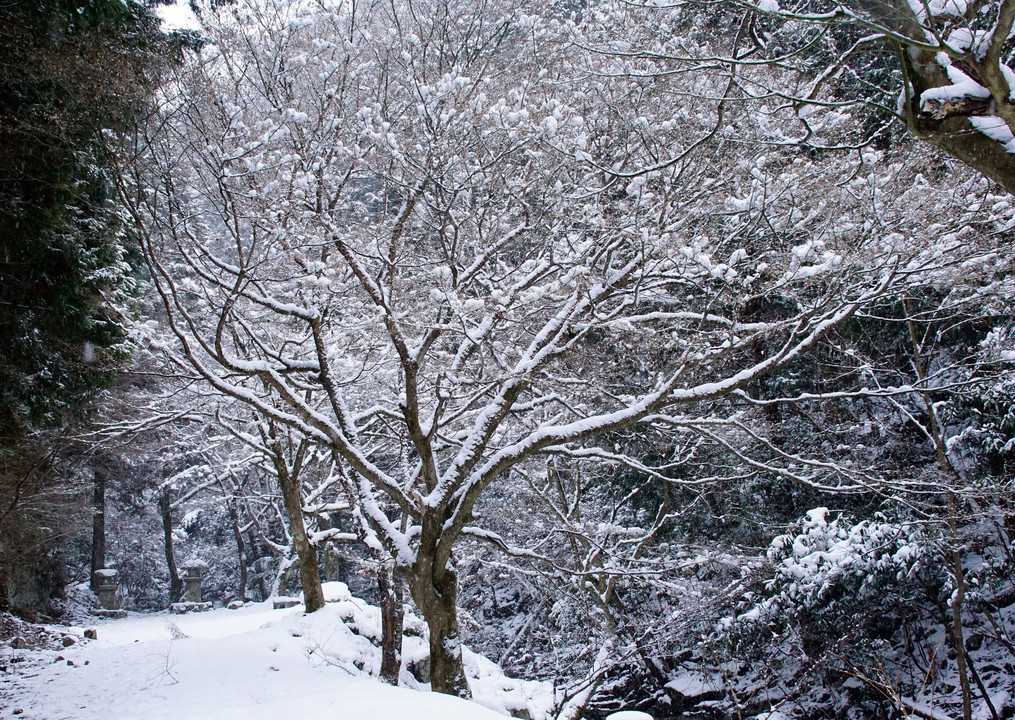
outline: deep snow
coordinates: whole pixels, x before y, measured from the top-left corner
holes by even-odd
[[[332,598],[343,598],[308,616],[301,607],[273,611],[271,602],[186,615],[131,615],[126,619],[95,622],[99,638],[58,650],[2,650],[7,668],[0,697],[0,718],[98,720],[185,720],[191,718],[261,720],[335,718],[344,720],[501,720],[512,705],[525,705],[533,718],[541,717],[540,708],[549,698],[542,685],[505,678],[491,662],[470,654],[466,657],[477,699],[499,710],[500,714],[477,703],[423,691],[386,685],[367,675],[380,653],[370,640],[376,609],[349,596],[343,585],[335,583],[328,589]],[[408,655],[418,651],[419,638],[406,638]],[[403,671],[403,683],[416,684]],[[69,631],[80,638],[84,628]]]

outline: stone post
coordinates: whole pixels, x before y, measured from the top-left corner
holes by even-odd
[[[341,568],[342,560],[334,546],[328,543],[323,549],[325,577],[325,581],[341,581]]]
[[[100,608],[104,610],[119,610],[119,605],[117,600],[118,578],[118,570],[108,568],[104,568],[95,571],[93,579],[94,588],[99,601]]]
[[[188,560],[183,567],[183,579],[184,583],[183,602],[202,603],[202,584],[203,572],[207,568],[207,564],[200,560]]]

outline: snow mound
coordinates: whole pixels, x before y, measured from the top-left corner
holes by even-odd
[[[503,715],[518,717],[527,717],[533,720],[548,720],[552,717],[550,710],[554,701],[552,684],[544,682],[520,680],[506,676],[500,666],[483,656],[472,652],[467,648],[463,648],[463,659],[474,701]]]

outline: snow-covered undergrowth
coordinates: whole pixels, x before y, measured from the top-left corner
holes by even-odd
[[[71,718],[78,720],[144,720],[200,718],[263,720],[286,718],[331,717],[347,720],[491,720],[524,710],[532,720],[543,720],[553,699],[549,685],[506,678],[498,666],[483,657],[466,652],[466,666],[475,701],[471,702],[427,692],[404,668],[399,689],[376,680],[380,664],[380,610],[351,596],[341,583],[327,583],[328,605],[308,616],[300,606],[274,611],[271,602],[187,615],[152,614],[96,623],[98,639],[85,640],[82,627],[64,630],[80,639],[70,647],[55,649],[3,649],[0,716],[40,720]],[[404,647],[406,663],[426,656],[424,638],[406,635]],[[407,615],[407,627],[417,624]]]
[[[952,626],[955,585],[948,562],[950,547],[938,524],[893,520],[881,514],[860,522],[822,507],[808,511],[804,519],[770,543],[766,559],[742,570],[745,578],[752,577],[731,615],[719,621],[712,641],[717,647],[728,642],[726,662],[712,677],[719,677],[739,707],[767,706],[794,718],[832,717],[861,720],[898,714],[907,717],[947,718],[962,717],[962,673],[968,673],[970,715],[976,720],[998,720],[1015,715],[1015,646],[1015,595],[1011,580],[1010,553],[998,539],[1000,527],[986,511],[980,523],[968,523],[963,536],[961,630],[965,671],[958,663]]]

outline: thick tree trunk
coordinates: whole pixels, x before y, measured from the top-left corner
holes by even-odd
[[[304,518],[301,482],[300,478],[308,446],[306,439],[300,442],[294,454],[292,466],[287,462],[282,442],[276,433],[274,426],[264,433],[265,442],[271,450],[270,456],[274,466],[282,495],[284,509],[289,523],[293,546],[297,556],[296,564],[298,568],[304,597],[304,606],[307,613],[314,612],[324,606],[324,596],[318,563],[317,549],[311,542],[307,532]]]
[[[432,555],[427,555],[421,551],[412,567],[409,581],[411,594],[429,629],[430,639],[431,687],[433,691],[470,699],[471,693],[465,676],[457,615],[457,575],[448,567],[438,567]]]
[[[106,476],[105,471],[96,471],[94,476],[93,493],[93,517],[91,567],[91,584],[92,590],[96,589],[95,582],[96,572],[105,567],[105,554],[106,550],[105,535],[105,510]]]
[[[381,681],[398,686],[401,663],[403,624],[403,601],[401,580],[387,563],[381,563],[378,569],[378,581],[380,596],[382,619],[382,662],[380,672]]]
[[[301,584],[303,590],[305,611],[309,613],[317,610],[324,606],[324,594],[318,566],[318,557],[316,548],[310,541],[306,531],[302,507],[302,499],[299,483],[292,480],[287,472],[280,472],[279,477],[285,509],[288,517],[294,546],[298,559],[298,566]]]
[[[915,90],[903,108],[903,115],[911,132],[999,184],[1008,192],[1015,194],[1015,156],[1007,151],[1004,144],[975,129],[969,119],[974,116],[1003,118],[992,113],[998,107],[987,98],[966,97],[960,102],[949,102],[931,113],[921,105],[921,95],[924,90],[951,85],[951,79],[937,61],[935,52],[922,48],[908,47],[902,49],[900,60]],[[924,30],[918,25],[909,30],[922,39]]]
[[[163,487],[159,501],[159,508],[162,518],[164,536],[166,560],[170,578],[170,603],[178,602],[181,598],[183,591],[183,584],[175,560],[175,556],[173,548],[173,535],[171,490],[167,487]]]

